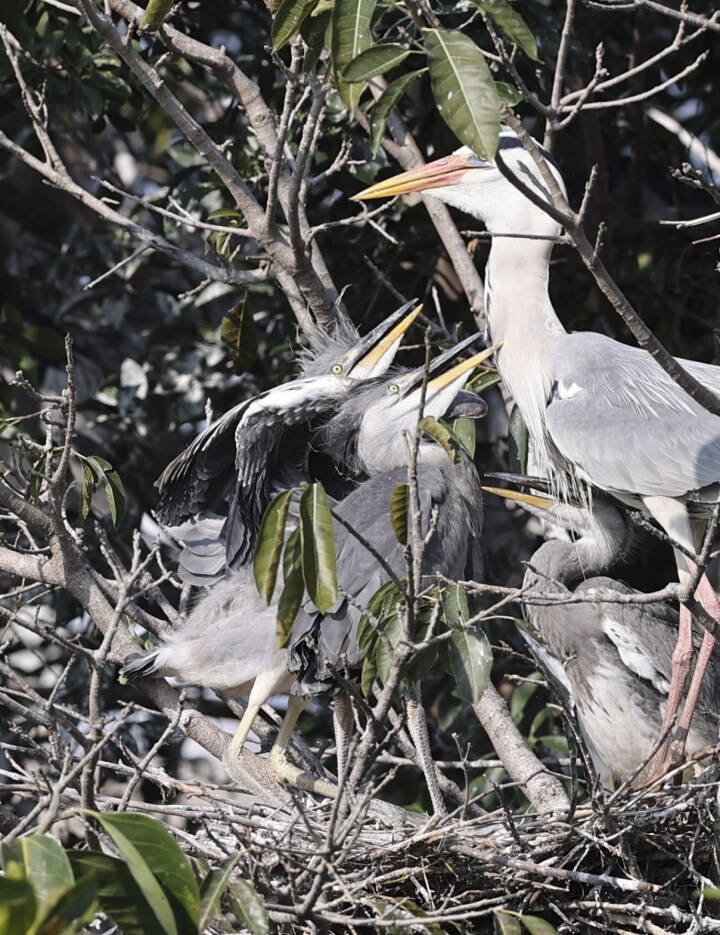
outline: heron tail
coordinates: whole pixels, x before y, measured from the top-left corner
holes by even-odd
[[[156,649],[146,653],[134,653],[128,656],[123,666],[122,673],[126,678],[131,679],[152,676],[158,673],[159,663],[158,656],[160,652]]]

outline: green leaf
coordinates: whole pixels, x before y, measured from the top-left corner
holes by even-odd
[[[499,373],[496,370],[490,369],[479,371],[468,383],[467,388],[478,394],[480,394],[493,386],[497,385],[501,380]]]
[[[433,417],[424,417],[419,424],[419,428],[428,435],[444,449],[452,463],[456,463],[458,459],[458,442],[452,436],[448,428]]]
[[[103,481],[103,487],[110,509],[113,524],[116,528],[124,515],[126,501],[126,497],[123,483],[116,469],[112,469],[105,474]]]
[[[370,654],[365,659],[363,663],[361,675],[361,689],[365,697],[369,697],[373,683],[377,675],[377,669],[375,663],[374,656]]]
[[[263,900],[252,885],[248,881],[238,880],[232,884],[229,891],[233,908],[238,920],[246,925],[254,935],[269,935],[269,921]]]
[[[484,632],[480,628],[453,629],[449,653],[458,694],[464,700],[472,704],[478,703],[490,681],[493,658],[492,650]]]
[[[203,881],[201,888],[201,906],[198,924],[198,931],[203,932],[210,922],[221,915],[221,901],[228,887],[230,875],[241,854],[237,853],[227,861],[222,868],[210,871]]]
[[[403,597],[394,582],[390,581],[381,586],[370,600],[367,606],[368,613],[362,616],[359,623],[357,633],[358,648],[362,650],[369,646],[377,637],[377,631],[371,621],[370,616],[374,617],[380,627],[384,626],[382,622],[397,613],[397,605],[403,601]]]
[[[150,904],[154,913],[164,932],[168,935],[174,935],[187,930],[187,920],[197,929],[200,907],[200,895],[197,880],[189,862],[173,837],[160,823],[144,815],[129,813],[116,814],[98,813],[96,817],[110,836],[126,861],[130,871]],[[165,891],[172,895],[184,912],[179,914],[180,929]]]
[[[102,911],[115,923],[124,935],[157,935],[158,930],[151,908],[124,861],[96,851],[69,851],[68,855],[76,875],[80,876],[91,872],[98,881],[97,894]]]
[[[351,112],[358,104],[362,90],[362,86],[347,84],[342,78],[342,73],[345,67],[372,43],[371,32],[371,19],[374,12],[377,0],[335,0],[332,16],[332,57],[337,89],[342,99]]]
[[[155,31],[160,28],[173,5],[174,0],[150,0],[147,7],[144,15],[139,25],[141,29],[146,29],[150,31]]]
[[[342,71],[342,79],[347,83],[365,82],[394,68],[412,54],[418,53],[399,44],[389,43],[379,43],[362,52],[349,63]]]
[[[527,930],[533,935],[557,935],[557,931],[555,927],[540,917],[529,915],[521,915],[520,919]]]
[[[519,922],[515,914],[512,914],[503,910],[495,910],[494,914],[495,924],[495,928],[497,935],[521,935],[522,930]]]
[[[508,448],[509,470],[514,473],[527,474],[529,435],[518,406],[514,404],[509,418],[508,433]]]
[[[83,462],[82,468],[81,499],[80,516],[83,521],[88,517],[90,509],[92,497],[96,486],[97,480],[95,473],[87,462]]]
[[[507,104],[510,108],[514,107],[524,99],[523,93],[513,85],[505,82],[497,82],[495,83],[499,98],[501,102]]]
[[[462,627],[470,617],[466,593],[463,587],[459,584],[452,584],[442,589],[441,594],[441,598],[445,620],[450,627]]]
[[[424,29],[424,33],[433,93],[440,114],[461,142],[467,145],[482,159],[492,159],[497,149],[500,125],[498,96],[493,79],[482,52],[469,37],[456,30],[438,29]]]
[[[303,72],[307,74],[313,70],[325,46],[325,39],[331,19],[332,11],[327,9],[320,12],[316,9],[313,15],[306,19],[301,29],[301,33],[307,48],[303,62]]]
[[[515,687],[510,698],[510,712],[513,720],[516,725],[520,723],[525,709],[530,699],[539,686],[535,680],[540,678],[539,673],[535,673],[530,677],[531,680],[523,682]]]
[[[387,86],[371,111],[369,128],[370,144],[371,151],[374,155],[379,147],[388,117],[412,82],[426,70],[422,69],[403,75],[396,79]]]
[[[462,444],[467,450],[471,457],[475,456],[476,440],[475,422],[473,419],[461,417],[454,420],[452,428],[453,433],[457,436]]]
[[[537,52],[537,46],[534,36],[521,16],[510,4],[507,0],[473,0],[477,7],[492,18],[501,28],[515,45],[522,49],[533,61],[540,61]]]
[[[37,834],[20,838],[8,845],[2,844],[2,861],[5,868],[9,862],[14,861],[22,867],[26,878],[33,889],[37,906],[37,918],[42,918],[48,906],[52,904],[66,891],[74,885],[75,881],[71,865],[63,848],[54,837],[44,834]]]
[[[374,661],[377,677],[383,685],[386,683],[394,660],[393,650],[397,647],[400,639],[401,617],[398,612],[382,621],[382,627],[387,637],[387,641],[381,637],[377,639],[374,652]]]
[[[286,543],[284,557],[284,585],[279,599],[276,620],[277,648],[282,650],[287,644],[292,631],[292,627],[302,602],[305,589],[302,572],[302,558],[299,527],[293,531]]]
[[[275,587],[277,572],[284,542],[287,515],[291,499],[295,489],[279,493],[271,502],[263,515],[258,534],[253,561],[253,568],[256,585],[259,593],[268,605],[271,601]]]
[[[97,895],[98,883],[94,875],[88,874],[77,881],[75,885],[65,892],[49,910],[43,918],[39,926],[33,926],[32,935],[63,935],[83,924],[90,922],[95,914],[97,903]]]
[[[221,325],[221,337],[223,341],[229,348],[235,359],[235,368],[238,373],[247,371],[253,364],[257,356],[258,342],[257,330],[249,302],[246,297],[243,301],[234,306],[222,320]]]
[[[403,545],[407,545],[408,539],[408,519],[409,487],[407,483],[400,483],[394,489],[391,496],[390,505],[390,520],[393,531],[398,541]]]
[[[271,30],[272,47],[276,51],[282,49],[287,43],[300,29],[305,19],[309,16],[316,5],[318,0],[281,0],[273,19]]]
[[[336,604],[338,593],[335,548],[332,517],[325,492],[321,484],[315,483],[308,486],[302,495],[300,502],[300,531],[303,579],[310,597],[320,612],[327,612]]]
[[[33,897],[33,891],[31,886],[26,880],[20,879],[11,879],[6,876],[0,876],[0,906],[6,905],[20,905],[26,902],[28,899]]]

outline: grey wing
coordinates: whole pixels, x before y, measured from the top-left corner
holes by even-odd
[[[554,381],[546,412],[547,428],[551,439],[562,455],[575,466],[581,476],[603,489],[649,496],[680,496],[718,481],[720,477],[720,419],[710,414],[691,399],[646,352],[626,346],[598,334],[585,333],[565,336],[559,344],[552,365]],[[708,365],[695,365],[699,376],[708,375]],[[713,381],[720,378],[712,371]]]
[[[341,524],[335,522],[334,528],[339,589],[352,598],[352,603],[345,597],[340,599],[337,607],[327,614],[319,614],[309,602],[304,605],[294,625],[291,640],[291,669],[298,672],[299,692],[325,690],[333,668],[342,658],[351,666],[356,665],[364,655],[357,647],[357,628],[362,616],[362,609],[388,580],[388,574],[369,550]],[[389,513],[391,495],[397,484],[407,481],[407,470],[403,468],[367,480],[336,507],[336,512],[355,528],[382,557],[398,577],[405,577],[404,552],[391,527]],[[419,471],[419,489],[421,513],[426,527],[434,504],[443,501],[445,487],[440,469],[424,466]]]

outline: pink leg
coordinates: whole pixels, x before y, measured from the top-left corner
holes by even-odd
[[[672,742],[669,756],[671,763],[680,763],[684,757],[685,745],[702,684],[716,641],[715,637],[707,631],[705,631],[685,703]],[[703,574],[698,584],[697,595],[703,607],[716,621],[720,621],[720,603],[706,575]]]
[[[665,734],[673,723],[682,699],[686,681],[691,667],[693,655],[692,632],[692,617],[690,611],[684,604],[680,604],[678,638],[672,658],[671,681],[666,709],[660,734]],[[655,778],[667,771],[666,763],[671,739],[668,737],[655,755],[651,764],[650,776]]]

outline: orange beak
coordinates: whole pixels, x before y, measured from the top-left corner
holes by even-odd
[[[412,170],[397,175],[368,187],[351,198],[356,201],[387,197],[450,186],[460,181],[467,171],[489,166],[472,153],[456,153]]]

